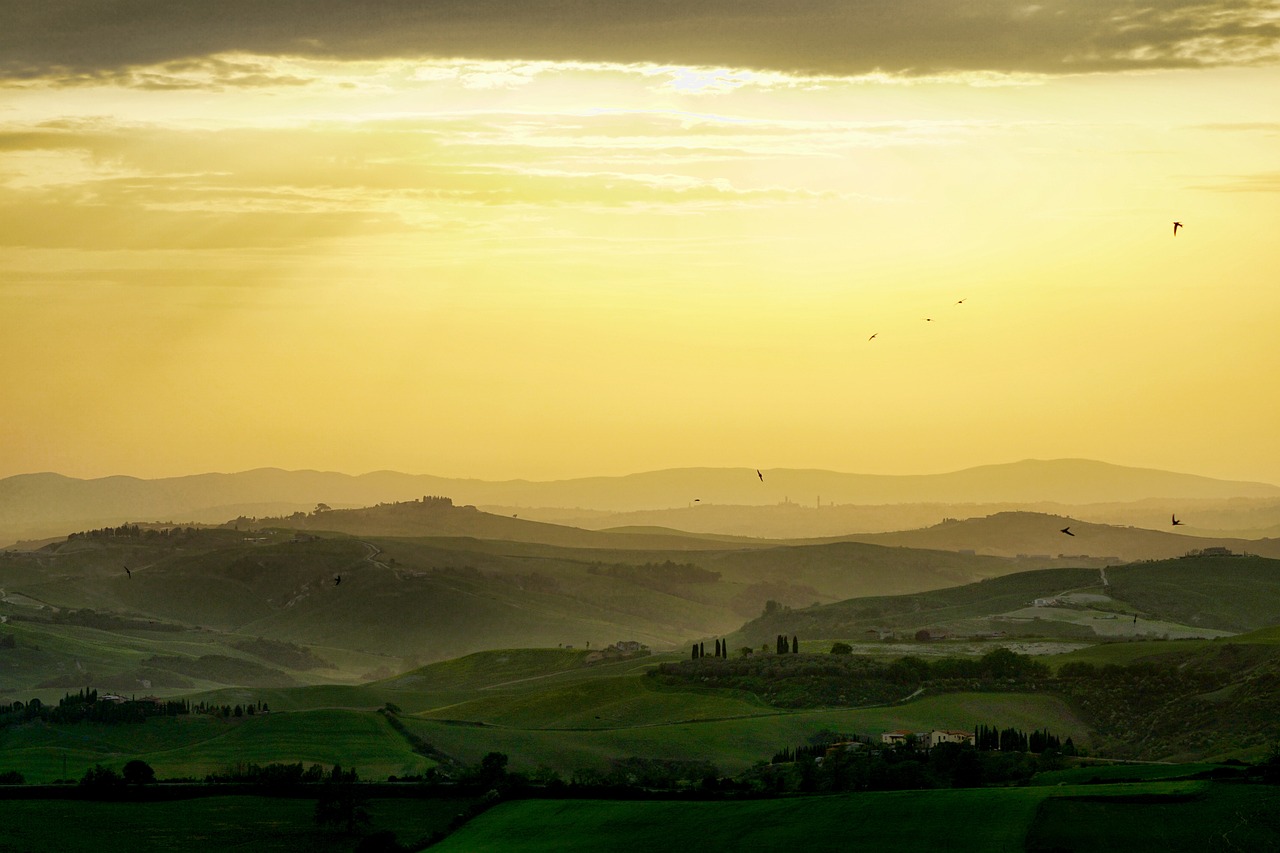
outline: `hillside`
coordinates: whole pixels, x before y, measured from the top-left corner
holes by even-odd
[[[1215,636],[1255,630],[1280,623],[1280,560],[1255,557],[1198,557],[1109,567],[1102,571],[1083,569],[1052,569],[1012,574],[958,587],[899,596],[862,597],[803,609],[778,610],[745,624],[735,638],[751,645],[766,643],[778,634],[797,635],[809,639],[861,639],[886,632],[909,638],[921,629],[963,637],[995,633],[1095,640],[1105,637]],[[1050,602],[1048,606],[1033,606],[1037,598]]]
[[[649,527],[676,529],[704,535],[714,534],[786,539],[802,539],[911,530],[930,526],[945,518],[968,519],[1008,512],[1022,511],[1069,517],[1099,524],[1140,527],[1191,536],[1245,539],[1280,538],[1280,498],[1226,498],[1214,499],[1164,498],[1119,502],[1072,504],[1054,501],[975,503],[924,502],[868,504],[832,503],[829,498],[792,495],[777,504],[763,505],[719,504],[703,500],[675,507],[624,512],[540,507],[482,506],[485,511],[590,529]],[[1176,528],[1170,527],[1171,508],[1176,510],[1184,524]]]
[[[712,504],[775,505],[790,499],[805,501],[819,497],[828,504],[1001,503],[1135,501],[1153,497],[1207,499],[1280,497],[1278,486],[1119,466],[1085,460],[1026,461],[933,475],[899,476],[854,474],[815,470],[765,468],[762,482],[753,469],[677,469],[620,476],[537,482],[519,480],[496,482],[383,472],[354,476],[331,472],[265,469],[229,474],[207,474],[150,480],[121,476],[84,480],[48,473],[19,475],[0,479],[0,543],[54,536],[73,530],[144,521],[219,523],[240,516],[254,517],[310,510],[320,502],[337,507],[412,500],[423,495],[448,495],[460,504],[518,507],[573,507],[620,512],[688,506],[696,500]]]
[[[255,519],[253,523],[260,527],[278,526],[296,530],[338,533],[364,537],[456,537],[550,545],[562,547],[620,550],[703,550],[723,548],[728,543],[744,546],[767,544],[744,537],[701,537],[675,530],[615,531],[597,531],[482,512],[473,506],[456,506],[448,497],[424,497],[415,500],[382,504],[371,507],[302,512],[285,517]]]
[[[491,648],[576,646],[598,648],[625,638],[659,648],[680,646],[692,639],[729,633],[772,601],[798,607],[860,595],[901,593],[951,586],[1018,570],[1019,563],[1001,558],[844,543],[746,548],[703,542],[700,550],[640,550],[576,547],[453,536],[399,538],[304,534],[270,528],[263,530],[202,529],[128,530],[126,534],[79,536],[35,551],[0,554],[0,611],[15,647],[1,650],[0,689],[54,688],[95,684],[117,690],[207,688],[242,683],[266,685],[356,680]],[[300,653],[261,657],[263,646],[243,647],[243,641],[256,638],[298,646]],[[365,524],[360,514],[333,511],[312,517],[322,527],[339,517]],[[445,506],[447,517],[484,518],[484,514]],[[302,652],[309,652],[329,666],[307,669]],[[640,535],[646,545],[668,544],[669,536]],[[519,521],[488,516],[496,525]]]
[[[1180,557],[1190,551],[1214,547],[1225,547],[1234,552],[1280,557],[1280,539],[1247,540],[1188,536],[1166,531],[1095,524],[1067,517],[1025,512],[1004,512],[982,518],[943,521],[925,529],[887,533],[847,536],[842,539],[899,547],[973,551],[977,553],[1007,556],[1022,554],[1085,556],[1108,558],[1113,562]],[[1062,534],[1062,528],[1069,528],[1073,535]]]

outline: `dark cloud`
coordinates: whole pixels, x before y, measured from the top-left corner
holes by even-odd
[[[1162,0],[1158,3],[1124,0],[791,0],[343,0],[8,0],[0,38],[0,71],[11,78],[65,75],[113,75],[128,67],[161,64],[234,51],[348,59],[406,57],[643,62],[744,67],[820,74],[853,75],[876,71],[911,74],[975,71],[1059,73],[1251,63],[1276,59],[1280,33],[1276,0]]]

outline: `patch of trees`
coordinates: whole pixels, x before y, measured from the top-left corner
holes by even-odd
[[[295,683],[293,678],[281,671],[248,660],[222,655],[203,655],[197,658],[174,656],[154,656],[142,662],[144,666],[176,672],[187,677],[247,687],[287,686]]]
[[[713,666],[700,660],[661,664],[651,675],[672,684],[688,684],[748,691],[779,707],[856,706],[896,702],[927,683],[933,689],[948,691],[964,690],[1025,689],[1049,678],[1049,668],[1031,658],[1005,649],[996,649],[977,659],[940,659],[932,662],[911,656],[895,660],[848,654],[818,655],[784,654],[743,656]],[[779,634],[777,649],[781,649],[785,638]]]
[[[589,574],[610,577],[660,592],[689,598],[689,586],[714,583],[722,577],[719,572],[707,570],[691,563],[678,563],[668,560],[662,563],[648,563],[644,565],[593,563],[586,568]]]
[[[1044,729],[1036,730],[1029,734],[1015,728],[1000,729],[980,723],[974,730],[975,739],[974,746],[981,751],[1028,752],[1039,754],[1052,751],[1068,755],[1075,755],[1075,748],[1072,739],[1068,737],[1065,746],[1059,737]]]
[[[816,603],[822,595],[812,586],[775,581],[760,581],[750,585],[731,600],[730,607],[735,613],[749,619],[754,617],[779,615],[791,609],[783,602],[792,602],[798,604]]]
[[[239,762],[207,775],[204,781],[211,784],[226,783],[248,784],[260,787],[269,792],[281,792],[290,791],[305,785],[317,785],[325,781],[328,776],[324,767],[318,764],[312,764],[306,767],[300,762],[291,764],[273,763],[263,766],[253,763]]]
[[[301,671],[320,669],[337,669],[336,665],[319,657],[307,648],[288,642],[284,642],[259,638],[235,643],[233,647],[279,666]]]
[[[425,739],[410,731],[399,718],[399,709],[389,702],[384,708],[378,711],[393,729],[406,740],[412,751],[435,761],[443,767],[448,768],[456,768],[460,763],[451,756],[441,751]]]
[[[113,699],[100,698],[97,689],[87,688],[64,696],[55,707],[35,698],[26,703],[18,701],[5,705],[0,704],[0,725],[10,725],[38,720],[49,723],[62,724],[83,722],[118,723],[139,723],[156,716],[177,716],[191,713],[191,705],[187,700]]]
[[[27,621],[90,628],[112,632],[127,631],[181,632],[189,629],[180,625],[126,617],[111,613],[98,612],[90,608],[75,610],[60,610],[47,615],[36,616],[32,614],[13,614],[10,618],[16,621]]]
[[[176,526],[168,527],[142,527],[135,523],[76,532],[68,535],[67,540],[71,541],[84,539],[93,540],[115,539],[124,538],[137,540],[190,539],[198,534],[197,528]]]
[[[801,746],[790,752],[790,762],[756,766],[741,779],[760,791],[778,793],[815,793],[943,788],[969,788],[987,785],[1024,784],[1043,766],[1040,760],[1027,753],[981,752],[966,744],[942,744],[926,752],[905,746],[875,748],[860,741],[846,744]]]
[[[728,658],[728,648],[726,640],[718,639],[714,641],[714,658]],[[691,657],[692,660],[698,660],[706,656],[705,646],[705,642],[693,643]]]
[[[706,761],[680,760],[639,757],[612,759],[604,769],[582,769],[574,772],[571,784],[578,787],[597,788],[623,788],[653,790],[667,790],[686,789],[702,785],[708,780],[719,780],[721,771],[713,764]]]
[[[191,707],[191,712],[211,716],[225,718],[237,718],[270,712],[268,704],[260,701],[234,705],[226,704],[221,705],[203,702],[198,703]]]

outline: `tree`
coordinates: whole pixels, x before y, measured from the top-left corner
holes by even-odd
[[[830,654],[852,654],[853,649],[849,644],[842,642],[834,642]]]
[[[145,785],[156,781],[154,769],[145,761],[134,759],[125,764],[122,773],[122,777],[125,784]]]
[[[798,644],[798,636],[793,634],[791,644],[791,651],[793,654],[798,653],[799,649]]]
[[[318,503],[315,508],[312,514],[319,514],[325,512],[331,511],[331,507],[324,503]]]
[[[119,788],[123,781],[120,775],[113,769],[98,764],[86,771],[84,775],[79,782],[79,786],[84,789],[100,792],[110,791]]]
[[[508,756],[503,753],[494,751],[487,754],[481,759],[477,780],[481,786],[490,788],[499,787],[506,779],[508,774],[506,769],[508,762]]]
[[[325,781],[318,796],[314,816],[316,823],[325,826],[345,827],[347,832],[353,832],[358,825],[366,825],[372,821],[366,805],[367,797],[359,790],[356,770],[343,771],[339,765],[335,765]]]

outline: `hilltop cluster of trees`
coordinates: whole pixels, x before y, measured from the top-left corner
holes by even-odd
[[[122,538],[152,540],[194,536],[197,532],[196,528],[179,526],[165,527],[142,527],[135,523],[76,532],[69,534],[66,540],[91,539],[96,540]]]
[[[122,701],[100,699],[97,689],[87,688],[64,696],[56,706],[46,704],[36,697],[25,703],[17,701],[6,705],[0,703],[0,726],[38,720],[49,723],[75,723],[85,721],[107,723],[142,723],[149,717],[186,715],[193,711],[188,700],[127,699]]]
[[[1048,666],[1001,647],[977,659],[947,658],[929,661],[911,655],[894,661],[848,654],[823,655],[798,653],[740,657],[710,665],[699,660],[662,664],[649,674],[674,684],[697,682],[702,686],[729,688],[755,693],[777,707],[854,706],[898,701],[924,684],[938,690],[1022,689],[1050,678]],[[778,649],[786,638],[779,634]]]

